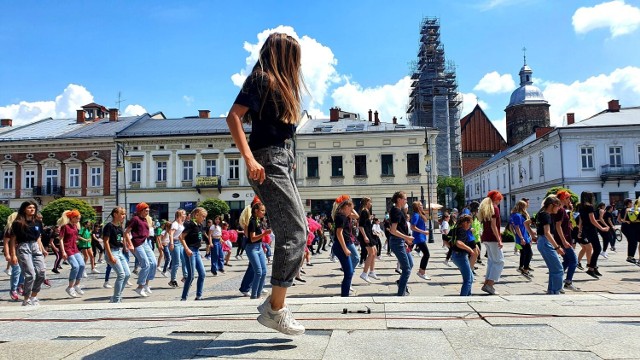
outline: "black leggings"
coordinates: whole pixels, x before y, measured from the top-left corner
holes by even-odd
[[[589,242],[592,246],[593,251],[591,257],[588,267],[593,269],[597,267],[598,258],[602,250],[602,246],[601,245],[596,231],[591,231],[583,234],[583,236],[587,238]]]
[[[634,258],[635,256],[638,245],[638,240],[636,236],[636,233],[632,227],[631,229],[631,225],[627,225],[629,226],[622,226],[621,230],[623,234],[627,240],[628,246],[627,257],[630,258]]]
[[[100,254],[100,257],[102,257],[104,253],[104,247],[97,241],[92,239],[91,246],[92,244],[92,249],[94,256],[98,256],[98,253],[95,251],[98,250]]]
[[[418,250],[419,248],[423,255],[420,262],[420,269],[422,270],[426,270],[430,256],[430,255],[426,242],[424,243],[417,244]]]
[[[607,252],[606,251],[610,244],[611,248],[615,248],[615,239],[613,231],[613,229],[609,230],[611,231],[603,232],[599,232],[599,233],[602,238],[603,248],[603,252]]]
[[[242,236],[242,238],[238,242],[238,246],[236,256],[241,256],[243,253],[245,249],[246,244],[248,239],[244,236]]]
[[[532,248],[530,243],[527,244],[523,245],[522,246],[521,244],[522,248],[520,251],[520,256],[519,267],[522,269],[527,270],[530,268],[530,264],[532,257]]]

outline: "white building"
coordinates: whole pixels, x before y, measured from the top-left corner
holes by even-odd
[[[556,128],[548,132],[540,131],[521,142],[496,155],[478,168],[464,176],[466,201],[478,200],[484,197],[489,190],[496,189],[505,195],[501,208],[502,214],[505,217],[518,199],[529,198],[531,211],[537,211],[548,189],[555,186],[564,186],[579,195],[583,190],[595,193],[597,201],[621,207],[624,198],[639,198],[640,191],[640,107],[621,108],[616,100],[611,100],[608,109],[574,124],[574,114],[567,114],[567,126]]]

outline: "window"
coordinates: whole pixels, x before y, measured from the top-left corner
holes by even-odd
[[[497,169],[496,171],[496,189],[500,188],[499,176],[499,172]]]
[[[609,147],[609,165],[612,167],[621,167],[622,165],[622,147],[618,146],[611,146],[613,147]]]
[[[206,160],[205,163],[205,172],[206,176],[216,176],[217,174],[217,161],[215,160]]]
[[[34,186],[35,188],[35,170],[25,170],[25,189],[32,189]]]
[[[13,174],[14,174],[13,170],[6,170],[4,171],[3,180],[3,185],[5,186],[2,188],[6,190],[13,189],[13,181],[14,177]]]
[[[419,154],[415,153],[413,154],[407,154],[407,174],[414,175],[416,175],[420,173],[419,166]]]
[[[367,162],[366,155],[356,155],[355,158],[355,176],[367,176]]]
[[[512,185],[515,184],[514,171],[514,165],[511,165],[510,171],[511,183]]]
[[[318,178],[319,176],[318,161],[318,157],[308,157],[307,160],[307,177],[312,178]]]
[[[72,188],[79,188],[80,186],[80,168],[69,168],[69,187]]]
[[[193,179],[193,160],[183,160],[183,175],[182,180],[185,181],[192,181]]]
[[[239,178],[239,159],[230,159],[228,160],[229,168],[229,180],[238,180]]]
[[[332,177],[342,177],[343,175],[342,156],[332,156],[331,158],[332,172]]]
[[[532,179],[533,177],[533,162],[532,157],[529,157],[528,162],[529,160],[528,167],[529,175],[529,179]]]
[[[392,176],[394,175],[393,170],[393,155],[391,154],[384,154],[382,155],[381,156],[381,175],[384,176]]]
[[[131,163],[131,182],[135,182],[139,183],[141,180],[141,174],[142,164],[138,162],[133,162],[135,163]]]
[[[503,185],[506,189],[507,186],[506,175],[506,170],[507,169],[503,168]]]
[[[581,155],[581,166],[583,170],[594,169],[594,156],[593,158],[594,148],[592,147],[581,147],[580,151]]]
[[[166,182],[167,180],[167,162],[165,161],[157,161],[156,164],[157,174],[156,181],[159,182]]]
[[[640,164],[640,144],[637,148],[638,159],[637,163]]]
[[[544,155],[541,153],[539,156],[539,164],[540,170],[539,168],[540,174],[540,176],[544,176]]]
[[[59,191],[58,186],[58,169],[45,169],[45,189],[44,193],[47,194],[53,194]]]
[[[91,169],[90,167],[91,181],[91,187],[98,187],[102,186],[102,168],[100,167],[92,167]]]

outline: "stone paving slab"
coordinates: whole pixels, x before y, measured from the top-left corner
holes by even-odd
[[[578,323],[577,322],[555,321],[549,325],[567,335],[574,342],[581,345],[585,348],[604,359],[640,359],[640,344],[637,339],[640,335],[640,322],[638,319],[626,321],[623,319],[612,321],[604,318],[597,321]]]
[[[211,342],[214,336],[171,336],[153,337],[132,337],[126,336],[110,337],[99,340],[69,355],[64,359],[102,360],[125,359],[145,360],[184,359],[194,358],[199,351]]]
[[[18,340],[8,343],[0,344],[0,359],[61,359],[66,358],[70,355],[88,346],[97,341],[96,339],[76,340],[78,339],[62,339],[60,340]]]

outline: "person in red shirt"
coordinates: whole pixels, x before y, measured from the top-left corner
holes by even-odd
[[[69,282],[66,291],[70,297],[75,298],[85,294],[80,285],[85,269],[85,263],[82,255],[77,246],[78,234],[80,227],[80,223],[81,215],[79,211],[75,210],[65,211],[57,223],[60,229],[59,234],[62,244],[61,248],[62,256],[71,266],[71,270],[69,276]]]
[[[134,215],[125,230],[125,237],[129,235],[134,248],[133,253],[140,265],[140,269],[137,282],[138,286],[135,290],[141,297],[148,297],[152,292],[149,286],[149,282],[154,279],[157,267],[157,261],[149,243],[146,241],[150,232],[150,226],[147,221],[147,217],[149,213],[149,206],[143,202],[136,205],[136,215]]]
[[[499,281],[504,265],[504,255],[502,250],[503,246],[500,230],[501,224],[500,210],[497,205],[502,201],[503,197],[501,193],[493,189],[481,203],[479,208],[478,217],[483,226],[483,232],[481,238],[482,243],[484,244],[487,252],[487,267],[484,285],[481,290],[491,295],[497,295],[494,286],[495,282]]]

